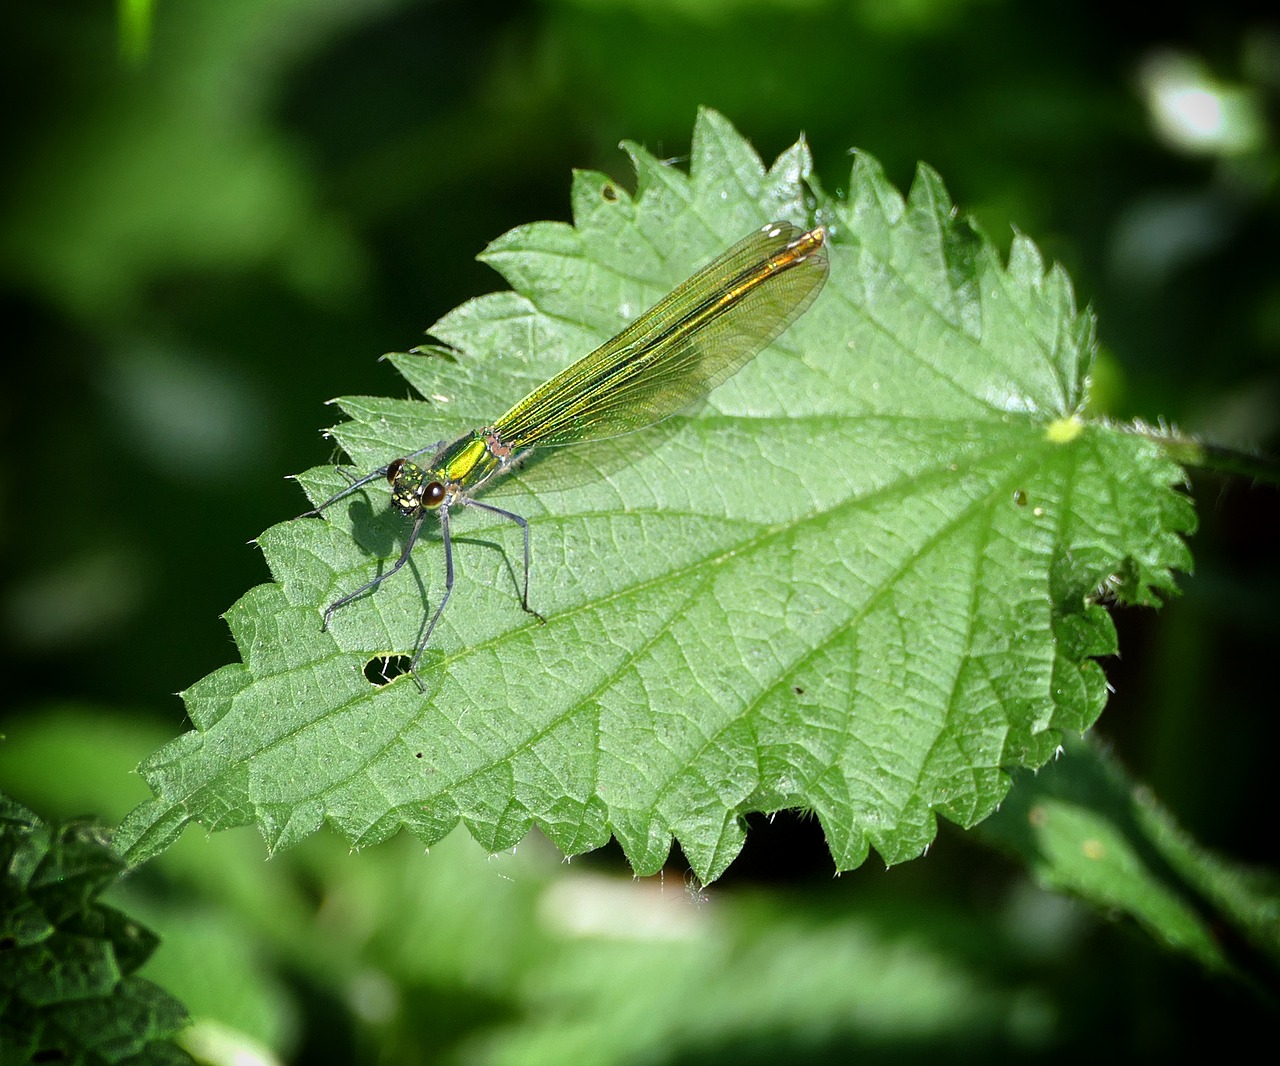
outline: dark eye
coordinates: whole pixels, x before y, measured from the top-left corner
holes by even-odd
[[[439,481],[433,481],[426,485],[423,491],[422,498],[426,506],[431,507],[440,505],[445,496],[445,488]]]
[[[393,484],[403,468],[405,461],[403,458],[398,458],[389,464],[387,468],[386,475],[388,482]]]

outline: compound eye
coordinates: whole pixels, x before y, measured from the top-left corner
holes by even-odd
[[[438,506],[443,502],[445,495],[445,488],[439,481],[432,481],[426,485],[423,491],[422,497],[424,504],[428,507],[434,507]]]
[[[404,465],[406,460],[402,458],[398,458],[388,465],[386,473],[386,477],[389,483],[393,484],[400,473]]]

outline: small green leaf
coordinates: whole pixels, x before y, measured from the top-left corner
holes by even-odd
[[[0,1062],[191,1063],[191,1059],[168,1039],[187,1024],[186,1011],[171,996],[134,974],[156,947],[156,937],[125,915],[97,903],[97,897],[122,873],[125,865],[107,842],[103,828],[83,822],[46,826],[31,811],[0,794],[0,1014]]]
[[[938,176],[922,166],[905,201],[867,155],[856,157],[845,201],[817,193],[803,142],[767,169],[721,116],[700,114],[688,176],[629,145],[639,180],[634,198],[600,174],[578,173],[573,184],[574,226],[538,222],[500,237],[484,254],[515,290],[468,301],[430,331],[448,346],[392,357],[425,402],[347,397],[335,435],[360,470],[491,421],[525,392],[600,342],[736,239],[774,217],[828,225],[831,279],[815,304],[783,337],[695,410],[654,430],[570,450],[533,470],[581,463],[574,477],[538,489],[511,479],[503,505],[528,517],[534,548],[530,599],[546,625],[520,610],[520,531],[498,517],[463,510],[454,517],[457,586],[422,664],[425,694],[407,678],[380,684],[380,658],[412,651],[444,583],[439,542],[426,536],[406,570],[319,627],[324,606],[391,565],[407,531],[376,483],[317,518],[278,524],[260,538],[276,583],[249,591],[226,615],[244,662],[208,676],[185,694],[195,730],[157,752],[141,769],[157,797],[127,818],[116,839],[135,861],[162,849],[192,819],[214,828],[255,822],[275,849],[331,823],[355,845],[375,843],[405,827],[430,844],[461,820],[486,848],[510,847],[536,823],[569,855],[618,839],[637,873],[659,869],[676,837],[701,879],[718,877],[742,846],[742,813],[799,806],[817,811],[838,869],[858,866],[873,846],[887,863],[919,856],[935,835],[937,814],[968,826],[990,814],[1008,791],[1010,767],[1043,765],[1066,733],[1087,729],[1103,707],[1106,681],[1093,657],[1115,651],[1115,636],[1099,596],[1155,604],[1190,558],[1180,535],[1194,524],[1189,501],[1171,488],[1183,476],[1151,440],[1081,418],[1094,346],[1092,317],[1077,312],[1068,278],[1017,235],[1006,265],[988,240],[955,213]],[[315,469],[300,479],[314,501],[344,484],[332,470]]]
[[[1206,966],[1269,980],[1280,961],[1280,886],[1273,875],[1226,862],[1195,843],[1145,789],[1127,780],[1120,765],[1095,746],[1077,740],[1067,745],[1065,755],[1033,777],[1024,773],[1008,802],[983,827],[982,834],[1021,857],[1045,887],[1074,892],[1106,912],[1131,917],[1164,944],[1192,956]]]

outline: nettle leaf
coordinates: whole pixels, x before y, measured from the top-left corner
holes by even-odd
[[[50,826],[8,796],[0,797],[0,1062],[72,1062],[150,1064],[190,1064],[193,1060],[170,1039],[189,1022],[184,1008],[163,990],[135,974],[159,943],[154,935],[127,916],[98,902],[98,897],[124,872],[125,864],[108,843],[106,829],[82,819]]]
[[[1110,916],[1128,916],[1147,929],[1157,941],[1193,957],[1212,970],[1234,970],[1242,977],[1257,977],[1280,962],[1280,927],[1276,880],[1272,875],[1227,861],[1197,844],[1157,801],[1149,788],[1128,778],[1118,761],[1098,744],[1071,739],[1064,745],[1065,756],[1037,775],[1022,773],[1012,796],[982,828],[982,835],[1024,862],[1035,878],[1047,888],[1073,892]]]
[[[507,484],[503,505],[529,518],[534,550],[531,599],[546,625],[520,609],[520,530],[494,515],[454,510],[457,587],[421,665],[425,694],[407,676],[381,684],[379,657],[413,651],[444,582],[440,542],[427,536],[405,570],[319,628],[324,606],[392,564],[408,530],[377,483],[318,517],[282,523],[260,538],[276,583],[252,590],[226,615],[243,657],[184,693],[194,728],[141,767],[157,798],[126,819],[119,838],[135,860],[160,850],[193,818],[212,828],[255,822],[275,849],[331,823],[356,846],[408,829],[430,844],[461,820],[488,849],[511,847],[536,823],[569,855],[618,839],[638,874],[660,868],[675,838],[702,879],[716,878],[742,847],[744,813],[800,806],[817,812],[839,870],[859,865],[873,846],[887,863],[918,856],[934,837],[938,813],[967,827],[991,813],[1009,788],[1008,768],[1044,764],[1064,733],[1085,730],[1102,710],[1106,681],[1093,657],[1115,652],[1115,634],[1099,597],[1154,604],[1190,560],[1180,535],[1194,524],[1179,470],[1149,439],[1080,416],[1094,344],[1091,316],[1077,312],[1068,278],[1017,235],[1007,261],[952,206],[936,173],[922,166],[905,201],[868,156],[857,156],[844,201],[817,191],[803,141],[767,169],[721,116],[700,114],[688,175],[629,145],[639,184],[634,198],[599,173],[575,175],[572,225],[539,222],[507,233],[483,253],[514,289],[464,303],[430,331],[449,348],[394,356],[395,365],[427,402],[347,397],[335,435],[359,469],[490,422],[522,394],[606,338],[739,237],[773,218],[824,222],[830,231],[830,281],[814,305],[780,340],[714,393],[705,407],[607,445],[584,444],[532,470],[573,470],[560,484]],[[345,484],[331,468],[301,479],[313,501]]]

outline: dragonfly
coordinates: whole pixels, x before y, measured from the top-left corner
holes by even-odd
[[[321,629],[327,630],[336,612],[373,591],[407,565],[429,514],[438,517],[445,562],[445,589],[421,636],[407,670],[423,686],[416,670],[452,593],[455,578],[450,516],[457,507],[477,508],[510,521],[522,530],[524,545],[522,608],[545,622],[529,603],[531,548],[529,523],[524,517],[475,496],[543,450],[617,437],[655,424],[700,401],[784,332],[813,302],[828,277],[828,236],[822,227],[804,230],[787,221],[776,221],[745,237],[681,284],[615,336],[532,391],[491,424],[411,452],[365,474],[303,516],[317,515],[379,478],[389,482],[392,505],[412,521],[402,552],[393,566],[326,606]]]

